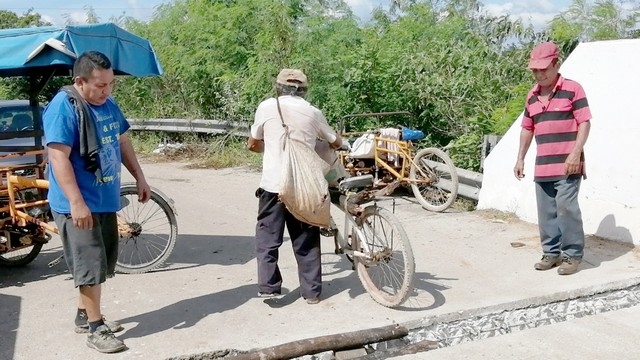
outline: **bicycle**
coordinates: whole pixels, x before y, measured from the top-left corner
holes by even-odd
[[[44,179],[43,164],[0,167],[0,266],[15,267],[27,265],[35,259],[43,247],[51,238],[53,234],[59,234],[57,226],[50,224],[52,220],[45,193],[50,183]],[[137,186],[132,183],[123,183],[120,190],[121,209],[117,212],[118,228],[120,236],[116,271],[129,274],[144,273],[160,267],[167,259],[171,253],[177,240],[178,231],[175,207],[172,200],[152,186],[149,201],[143,203],[137,202]],[[44,155],[42,150],[0,156],[1,160],[23,156]],[[48,264],[51,268],[62,260],[62,255]],[[29,176],[16,175],[21,172],[34,173]]]
[[[376,118],[396,116],[411,116],[410,112],[385,112],[379,113],[352,114],[344,116],[340,123],[341,133],[344,139],[352,136],[359,136],[353,144],[353,149],[341,152],[340,157],[342,164],[351,175],[359,175],[370,174],[375,176],[374,187],[384,187],[387,195],[391,194],[399,185],[409,185],[415,197],[425,210],[440,212],[445,210],[451,206],[457,197],[459,180],[455,166],[449,156],[443,151],[437,148],[427,148],[419,150],[414,156],[414,147],[411,140],[419,140],[425,136],[421,134],[411,139],[403,138],[402,131],[396,128],[388,128],[358,132],[345,132],[345,120],[352,118],[359,119]]]
[[[343,179],[336,188],[330,188],[331,201],[345,213],[345,223],[341,232],[332,219],[331,228],[322,230],[324,236],[334,236],[335,254],[344,254],[352,263],[364,288],[375,301],[384,306],[393,308],[403,304],[409,297],[415,272],[415,262],[409,238],[401,224],[393,213],[377,204],[374,199],[381,193],[373,189],[374,179],[372,175],[363,175]],[[372,201],[373,204],[362,206]]]

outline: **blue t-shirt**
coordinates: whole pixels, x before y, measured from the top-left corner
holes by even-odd
[[[101,148],[99,152],[102,175],[102,181],[98,181],[94,173],[86,170],[86,160],[80,156],[79,141],[79,123],[74,107],[70,102],[68,96],[64,91],[60,91],[52,100],[45,109],[42,116],[45,135],[47,145],[53,143],[60,143],[71,147],[70,159],[79,188],[84,200],[91,211],[97,213],[107,213],[119,211],[120,207],[121,157],[119,142],[119,136],[129,129],[129,125],[120,109],[111,97],[101,106],[88,105],[96,119],[96,131]],[[53,171],[50,171],[49,178],[50,186],[48,194],[48,199],[51,207],[56,213],[70,214],[70,206],[69,202],[59,185]]]

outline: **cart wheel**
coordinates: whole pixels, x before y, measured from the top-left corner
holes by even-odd
[[[17,250],[2,254],[0,254],[0,266],[9,267],[19,267],[24,266],[28,264],[34,260],[41,250],[43,246],[43,243],[34,243],[34,244]]]
[[[457,197],[459,180],[457,173],[452,161],[448,155],[440,149],[434,148],[426,148],[418,152],[414,158],[409,177],[413,193],[416,198],[425,209],[432,211],[440,212],[445,210],[451,206]]]
[[[176,243],[178,231],[176,218],[174,210],[169,203],[170,200],[157,190],[152,187],[149,200],[145,203],[138,202],[136,184],[123,184],[120,191],[120,197],[123,208],[117,212],[120,235],[118,255],[116,266],[116,271],[129,274],[136,274],[148,272],[161,266],[167,259],[171,253]]]

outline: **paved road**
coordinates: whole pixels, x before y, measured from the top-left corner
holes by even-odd
[[[425,211],[411,199],[397,198],[395,210],[411,239],[416,260],[415,290],[409,300],[400,309],[388,309],[377,304],[366,294],[346,259],[333,254],[332,240],[325,238],[323,245],[324,300],[318,305],[309,305],[299,298],[295,261],[287,243],[282,247],[281,262],[285,288],[290,292],[276,303],[254,297],[257,291],[253,239],[257,201],[253,195],[260,174],[242,169],[187,169],[180,163],[143,164],[149,182],[174,199],[178,210],[179,240],[165,267],[155,272],[137,275],[119,275],[105,283],[103,311],[109,319],[121,321],[126,329],[119,335],[129,347],[125,352],[108,356],[112,359],[159,359],[231,348],[243,350],[276,345],[300,339],[399,323],[415,325],[430,317],[542,298],[552,298],[583,289],[640,277],[640,261],[632,247],[589,238],[584,265],[581,272],[569,277],[560,277],[554,272],[537,272],[531,269],[540,252],[536,228],[530,224],[483,213],[454,211],[435,213]],[[63,264],[49,270],[46,264],[61,253],[60,241],[54,238],[30,266],[17,270],[0,269],[0,359],[84,359],[97,357],[97,353],[84,345],[84,336],[75,334],[72,321],[75,315],[76,292]],[[431,352],[429,356],[448,358],[448,352],[460,351],[468,355],[481,352],[481,341]],[[510,345],[514,350],[485,347],[492,359],[535,358],[519,356],[518,346]],[[550,338],[544,346],[572,352],[581,342],[570,341],[571,349],[565,348]],[[511,343],[530,342],[526,331]],[[511,247],[513,241],[521,242],[524,246]],[[575,333],[569,337],[581,338],[585,334]],[[510,335],[488,340],[512,339]],[[548,336],[541,327],[540,338]],[[405,358],[424,358],[422,354]]]

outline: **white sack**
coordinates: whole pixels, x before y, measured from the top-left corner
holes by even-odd
[[[329,164],[322,160],[316,152],[304,143],[286,136],[284,141],[283,164],[281,176],[281,187],[279,193],[279,199],[293,216],[302,222],[321,227],[329,227],[331,218],[330,209],[330,199],[328,183],[324,176],[330,169]]]

